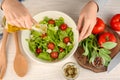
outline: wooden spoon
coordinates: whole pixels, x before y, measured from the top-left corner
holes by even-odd
[[[7,30],[4,29],[3,34],[2,43],[0,51],[0,80],[2,80],[3,77],[6,71],[7,65],[6,51],[6,45],[8,34]]]
[[[14,61],[14,69],[15,71],[18,76],[23,77],[27,72],[28,68],[28,64],[26,59],[22,54],[19,46],[18,37],[18,33],[16,32],[13,33],[14,37],[16,46],[16,55]]]

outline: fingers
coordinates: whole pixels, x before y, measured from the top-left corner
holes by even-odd
[[[17,20],[13,20],[9,21],[8,19],[7,23],[13,25],[14,26],[21,27],[22,26]]]
[[[84,39],[86,38],[91,34],[95,24],[94,20],[93,22],[87,21],[86,21],[82,29],[81,34],[80,32],[79,42]]]
[[[30,29],[32,26],[32,25],[38,23],[30,16],[24,16],[26,17],[16,18],[11,20],[11,18],[9,17],[7,17],[7,23],[8,23],[14,26],[26,28]]]
[[[86,38],[91,34],[92,30],[92,26],[90,25],[86,33],[83,38],[84,40]]]
[[[81,30],[79,40],[80,41],[83,39],[89,27],[89,20],[86,20],[86,22],[84,22],[84,25],[82,29]]]
[[[35,24],[39,24],[36,20],[32,19],[32,22]]]
[[[6,66],[4,66],[1,68],[0,75],[0,79],[2,79],[3,78],[6,71]]]
[[[84,21],[82,16],[80,16],[78,22],[78,29],[80,30],[83,25],[82,25]]]
[[[26,28],[31,29],[31,28],[34,24],[38,24],[37,23],[33,18],[28,16],[28,18],[27,16],[25,20]]]

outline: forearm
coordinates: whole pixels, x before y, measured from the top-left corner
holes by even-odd
[[[4,2],[7,2],[7,4],[9,4],[9,2],[12,2],[13,0],[0,0],[0,5],[2,10],[2,6]],[[19,1],[21,2],[21,1],[24,1],[24,0],[18,0]],[[10,1],[8,2],[8,1]],[[17,0],[16,0],[17,1]]]
[[[5,0],[0,0],[0,3],[3,1]],[[20,0],[18,1],[22,1],[24,0]]]
[[[6,0],[0,0],[0,3],[4,2]],[[21,1],[25,1],[23,0],[17,0],[21,2]]]

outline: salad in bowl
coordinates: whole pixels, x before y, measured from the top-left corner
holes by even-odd
[[[77,49],[78,43],[78,33],[75,22],[68,16],[64,13],[56,11],[48,11],[40,13],[33,18],[37,21],[38,21],[40,26],[44,27],[46,32],[44,33],[40,32],[37,30],[26,30],[22,31],[21,37],[22,41],[22,45],[24,50],[28,55],[29,57],[38,62],[47,63],[53,63],[62,61],[73,55],[76,49]]]

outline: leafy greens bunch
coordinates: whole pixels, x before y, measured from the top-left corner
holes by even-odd
[[[102,44],[102,47],[98,44],[97,35],[91,34],[90,36],[79,43],[79,46],[83,47],[84,51],[83,55],[86,56],[87,56],[87,57],[89,61],[90,64],[91,62],[94,66],[98,67],[103,66],[108,66],[109,62],[111,61],[111,57],[110,56],[111,52],[110,49],[114,48],[117,44],[118,43],[110,42],[106,42]]]

